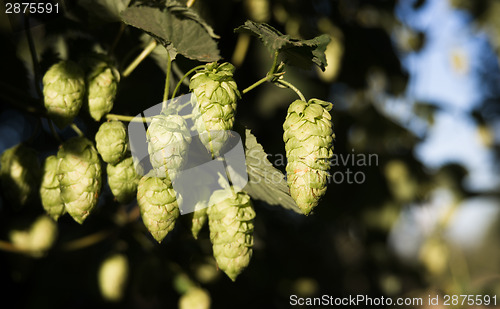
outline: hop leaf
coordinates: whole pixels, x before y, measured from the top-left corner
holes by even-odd
[[[134,199],[137,191],[137,188],[140,177],[137,173],[135,168],[133,164],[133,157],[128,157],[115,165],[107,164],[108,183],[110,188],[113,194],[120,203],[127,203]]]
[[[66,141],[59,150],[57,156],[59,161],[57,174],[60,183],[61,197],[65,205],[67,211],[78,223],[82,224],[97,204],[98,199],[101,187],[101,166],[97,151],[89,140],[83,137],[75,137]]]
[[[101,60],[93,61],[91,71],[87,74],[88,94],[88,104],[89,112],[93,119],[98,121],[105,115],[111,111],[113,107],[113,103],[116,95],[120,76],[117,70],[106,62]]]
[[[233,77],[234,66],[229,63],[224,63],[220,65],[216,63],[209,63],[201,70],[196,73],[190,80],[190,88],[193,92],[196,99],[196,103],[194,111],[194,117],[195,125],[201,140],[207,148],[213,154],[217,154],[224,144],[228,137],[228,130],[232,129],[234,121],[237,101],[241,96]]]
[[[128,278],[129,266],[126,256],[122,254],[115,254],[105,259],[100,266],[98,274],[98,280],[100,291],[104,299],[111,302],[115,302],[121,300],[124,294]]]
[[[196,287],[191,287],[179,300],[179,309],[209,309],[210,307],[211,301],[209,293],[204,289]]]
[[[65,209],[64,204],[61,198],[61,194],[60,185],[57,175],[58,160],[56,156],[53,155],[46,158],[43,170],[43,176],[40,189],[41,202],[45,210],[53,219],[57,221],[59,217],[65,213]]]
[[[68,125],[78,113],[82,105],[85,92],[85,80],[83,70],[75,63],[71,61],[62,61],[50,67],[43,77],[43,87],[44,103],[47,110],[48,114],[60,129]]]
[[[248,265],[252,256],[253,236],[253,221],[255,214],[249,197],[246,193],[238,192],[237,194],[211,206],[208,211],[210,233],[210,237],[213,247],[213,252],[219,268],[225,272],[234,282],[237,277]],[[220,194],[227,194],[227,191],[220,190],[215,192],[212,196],[213,198]]]
[[[128,143],[127,132],[125,125],[119,121],[109,121],[111,122],[106,122],[101,125],[95,137],[97,149],[103,160],[104,161],[110,164],[116,164],[122,160],[125,156],[127,152]]]
[[[137,198],[141,213],[142,218],[145,225],[154,238],[160,243],[165,237],[174,227],[176,219],[179,217],[179,210],[174,189],[173,189],[171,181],[169,178],[163,178],[144,176],[139,181],[137,192]]]
[[[299,100],[294,101],[289,107],[287,116],[283,125],[285,146],[288,163],[286,168],[287,176],[287,181],[290,187],[290,191],[291,195],[304,214],[309,214],[314,207],[319,203],[320,198],[324,195],[326,191],[329,166],[329,160],[333,155],[333,142],[334,134],[332,128],[331,117],[329,113],[332,107],[331,103],[314,99],[312,99],[307,102]]]
[[[9,202],[16,206],[23,206],[33,200],[37,194],[40,177],[40,168],[37,156],[35,151],[21,144],[19,144],[4,151],[0,159],[1,166],[0,177],[4,196]]]
[[[170,115],[160,115],[154,117],[147,131],[148,150],[151,163],[155,171],[157,176],[165,177],[169,175],[172,177],[176,170],[182,167],[186,159],[188,149],[191,138],[187,125],[184,119],[178,115],[172,114]]]

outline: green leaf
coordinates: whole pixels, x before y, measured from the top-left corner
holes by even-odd
[[[112,22],[116,22],[121,20],[120,13],[127,8],[131,1],[132,0],[79,0],[79,5],[86,9],[90,14],[95,16],[105,21]]]
[[[123,22],[130,25],[145,31],[154,37],[168,49],[173,47],[177,53],[191,59],[207,62],[211,62],[220,59],[219,51],[216,43],[202,25],[191,19],[182,19],[171,13],[166,10],[162,11],[158,8],[144,7],[130,7],[121,13]]]
[[[324,71],[327,64],[325,53],[326,48],[330,40],[329,36],[325,34],[321,35],[309,40],[302,40],[292,39],[289,35],[285,35],[271,26],[265,23],[259,23],[251,21],[246,21],[245,24],[235,29],[235,32],[240,33],[248,33],[257,37],[262,41],[265,46],[273,53],[277,50],[285,63],[304,68],[309,68],[312,64],[316,64]]]
[[[216,34],[211,26],[195,11],[191,8],[186,7],[185,5],[177,1],[173,0],[169,0],[166,5],[167,9],[172,13],[182,17],[194,20],[202,26],[212,38],[219,39],[221,37]]]
[[[267,158],[267,154],[249,129],[245,129],[245,150],[247,170],[249,181],[244,189],[252,198],[262,200],[271,205],[280,205],[286,209],[292,210],[298,213],[303,214],[290,195],[289,190],[284,174],[272,165]]]

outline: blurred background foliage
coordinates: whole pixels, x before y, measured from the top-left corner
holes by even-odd
[[[218,42],[222,58],[236,64],[235,78],[241,90],[265,75],[272,60],[267,50],[254,38],[232,32],[247,19],[270,24],[293,37],[307,39],[326,32],[332,39],[326,51],[328,66],[325,72],[287,67],[286,76],[309,98],[327,99],[335,104],[332,113],[336,136],[335,151],[340,163],[331,169],[338,177],[357,172],[364,174],[364,183],[331,182],[326,196],[313,215],[306,217],[256,201],[255,244],[252,262],[234,284],[216,268],[206,227],[196,242],[190,234],[188,220],[183,218],[160,246],[146,232],[134,205],[119,205],[105,188],[97,210],[81,227],[66,215],[56,225],[45,220],[42,207],[28,207],[16,212],[3,201],[0,210],[0,279],[2,302],[12,308],[83,308],[115,305],[121,308],[174,308],[191,285],[203,288],[195,293],[199,304],[207,303],[206,290],[210,295],[212,308],[288,308],[291,293],[304,297],[367,295],[374,297],[426,297],[430,294],[500,294],[499,154],[500,150],[500,72],[498,62],[500,55],[500,3],[495,0],[370,1],[366,0],[196,0],[193,6],[221,38]],[[63,13],[56,15],[37,15],[29,20],[42,73],[59,58],[75,59],[93,50],[109,51],[118,33],[123,32],[111,53],[121,71],[149,42],[136,28],[122,26],[115,15],[97,9],[99,1],[59,1]],[[34,75],[22,15],[6,15],[2,5],[0,20],[1,40],[0,151],[30,138],[41,159],[56,152],[58,145],[43,119],[40,132],[35,130],[41,108],[33,83]],[[244,95],[238,106],[237,120],[250,128],[273,160],[284,154],[282,127],[288,105],[296,98],[293,92],[266,84]],[[134,115],[162,100],[165,56],[161,46],[121,83],[113,113]],[[107,293],[100,282],[106,260],[129,270],[123,293]],[[198,63],[178,56],[174,66],[175,80]],[[75,120],[88,136],[94,135],[99,125],[83,114]],[[376,154],[377,160],[363,166],[343,157]],[[59,132],[64,139],[75,134],[69,129]]]

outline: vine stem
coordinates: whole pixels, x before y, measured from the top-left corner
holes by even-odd
[[[275,77],[275,73],[277,66],[278,57],[279,53],[276,51],[274,54],[273,62],[271,67],[269,71],[266,75],[266,76],[262,78],[253,84],[243,90],[242,93],[245,94],[267,81],[269,81]]]
[[[186,78],[195,71],[199,69],[204,68],[204,65],[200,65],[193,68],[186,73],[184,75],[179,81],[176,86],[172,94],[171,98],[173,99],[180,88],[185,78]]]
[[[80,130],[76,124],[72,123],[70,126],[78,135],[80,137],[84,137],[84,133]]]
[[[54,126],[54,124],[52,120],[48,118],[47,119],[49,125],[50,131],[51,129],[52,134],[56,140],[60,143],[62,143],[62,139],[59,136]]]
[[[34,78],[34,82],[35,90],[40,98],[44,98],[43,97],[42,91],[39,84],[40,78],[39,64],[38,61],[35,47],[34,42],[30,28],[30,25],[29,16],[25,14],[24,19],[26,31],[26,34],[30,51],[33,66]]]
[[[124,77],[125,77],[129,76],[138,65],[156,48],[157,44],[156,40],[152,40],[134,60],[124,71],[122,75]]]
[[[123,23],[122,23],[118,32],[108,51],[108,56],[112,56],[111,55],[116,47],[120,39],[121,38],[124,31],[126,25]]]
[[[167,103],[169,94],[170,86],[170,78],[172,61],[169,53],[167,49],[167,66],[166,73],[165,86],[162,105],[162,110],[165,110],[166,108]]]
[[[302,101],[306,101],[306,100],[303,94],[292,84],[284,80],[277,80],[277,83],[279,83],[289,88],[295,92],[299,97]]]
[[[130,122],[138,122],[145,123],[150,122],[153,120],[149,117],[137,117],[129,116],[114,114],[107,114],[106,117],[109,120],[114,120]]]

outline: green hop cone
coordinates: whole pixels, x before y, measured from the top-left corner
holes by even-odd
[[[283,137],[285,144],[286,154],[288,162],[286,169],[287,175],[287,179],[291,195],[304,214],[309,214],[314,207],[318,204],[321,197],[325,194],[327,186],[329,165],[329,161],[333,155],[333,143],[334,135],[332,127],[331,116],[329,113],[332,107],[332,103],[327,102],[315,99],[312,99],[307,102],[299,100],[294,101],[289,107],[287,116],[283,125],[284,133]]]
[[[102,182],[101,179],[101,165],[97,151],[90,140],[84,137],[75,137],[64,142],[57,155],[59,161],[57,174],[60,183],[61,197],[65,205],[67,211],[78,223],[82,224],[97,204]]]
[[[46,215],[41,215],[27,226],[13,229],[9,231],[9,237],[14,246],[24,251],[28,254],[34,257],[42,257],[53,245],[57,239],[58,231],[56,223]]]
[[[49,68],[43,78],[43,87],[44,103],[47,110],[48,114],[60,129],[68,125],[78,113],[82,105],[85,93],[85,80],[83,70],[75,63],[71,61],[62,61]]]
[[[40,179],[40,166],[35,151],[21,144],[15,146],[5,150],[0,159],[1,168],[0,171],[0,178],[4,197],[15,207],[23,206],[28,203],[32,202],[36,197]]]
[[[141,213],[142,218],[145,225],[154,238],[160,243],[170,231],[174,228],[176,220],[179,216],[179,209],[176,198],[175,192],[172,186],[171,180],[168,178],[164,178],[144,176],[139,181],[137,192],[137,198]]]
[[[191,287],[179,300],[179,309],[209,309],[211,302],[210,294],[204,289],[196,287]]]
[[[196,105],[194,111],[194,115],[195,127],[200,135],[200,139],[212,154],[218,154],[228,137],[228,130],[232,129],[235,117],[237,99],[241,99],[241,95],[233,78],[234,66],[229,63],[218,64],[214,62],[206,65],[203,69],[198,71],[190,80],[190,88],[193,92],[196,99]]]
[[[41,202],[45,210],[53,219],[57,221],[59,217],[65,213],[65,207],[63,202],[61,198],[61,194],[60,185],[57,175],[58,164],[58,160],[56,156],[53,155],[46,158],[43,170],[43,176],[40,189]]]
[[[128,203],[133,200],[136,195],[138,183],[139,183],[140,177],[137,173],[133,163],[133,157],[128,157],[115,165],[107,164],[108,183],[110,188],[117,201],[121,203]]]
[[[127,257],[122,254],[114,254],[114,255],[107,257],[100,266],[98,273],[98,280],[100,292],[104,299],[111,302],[116,302],[122,299],[126,288],[128,278],[129,268]]]
[[[200,231],[206,223],[208,219],[207,212],[207,207],[202,208],[200,207],[206,206],[199,203],[195,206],[195,210],[192,214],[192,223],[191,230],[193,235],[196,240]]]
[[[219,269],[223,270],[234,282],[237,277],[248,265],[252,256],[253,236],[253,220],[255,215],[250,198],[245,192],[239,192],[234,196],[230,196],[224,200],[213,205],[209,208],[208,213],[210,233],[210,237],[213,247],[213,253],[218,265]],[[212,198],[219,193],[227,195],[227,191],[220,190],[213,193]]]
[[[91,117],[97,121],[112,110],[114,101],[117,91],[120,76],[115,67],[109,65],[106,61],[98,60],[93,62],[90,71],[87,75],[88,95],[88,107]]]
[[[126,156],[128,147],[128,142],[127,131],[126,127],[122,122],[118,121],[112,121],[108,122],[104,122],[100,127],[95,137],[96,143],[96,147],[103,160],[104,161],[110,164],[116,164],[122,160]]]
[[[191,136],[185,121],[181,116],[173,114],[167,115],[162,114],[154,117],[147,131],[148,150],[152,166],[157,176],[162,177],[168,176],[172,177],[178,169],[182,167],[186,159],[189,146],[191,140]]]

